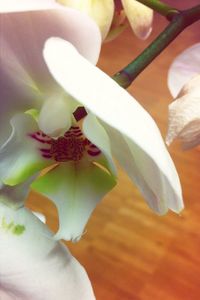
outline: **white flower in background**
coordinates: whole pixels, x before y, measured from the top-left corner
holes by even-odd
[[[168,82],[170,90],[175,99],[169,106],[169,120],[168,133],[165,141],[169,144],[176,138],[180,139],[182,143],[184,149],[188,149],[199,145],[200,141],[200,54],[200,44],[196,44],[186,50],[177,57],[172,64],[169,71]]]
[[[135,0],[121,0],[123,7],[124,10],[128,20],[133,30],[137,37],[141,39],[147,39],[150,34],[152,30],[153,14],[153,10]]]
[[[138,37],[142,39],[146,39],[150,34],[152,29],[153,13],[151,9],[135,0],[72,0],[58,0],[56,1],[66,6],[75,8],[84,12],[94,19],[98,25],[101,31],[103,40],[107,37],[108,41],[109,40],[115,37],[126,27],[125,22],[125,16],[126,16],[134,32]],[[112,31],[109,33],[110,29]]]
[[[128,92],[122,88],[108,76],[91,63],[95,63],[98,57],[101,41],[99,32],[95,24],[86,17],[77,11],[58,7],[49,2],[45,10],[30,11],[32,1],[25,0],[23,10],[29,5],[27,12],[6,13],[5,9],[0,15],[1,27],[0,41],[1,49],[0,81],[2,110],[1,111],[0,126],[5,130],[1,133],[0,140],[2,145],[0,149],[0,179],[2,184],[13,187],[24,182],[46,167],[51,166],[47,173],[33,182],[32,187],[55,202],[58,209],[60,225],[56,238],[78,240],[91,213],[101,198],[115,185],[116,172],[112,157],[112,153],[137,185],[152,209],[160,214],[166,213],[168,208],[178,213],[183,207],[181,189],[179,179],[173,163],[168,153],[156,124],[150,116]],[[87,112],[83,119],[78,122],[74,116],[80,104],[84,106]],[[42,57],[42,49],[47,38],[52,35],[56,37],[48,40]],[[9,137],[9,120],[10,118],[12,130]],[[8,200],[7,204],[17,205]]]
[[[196,146],[200,144],[200,74],[191,79],[188,83],[184,85],[174,102],[169,105],[169,120],[168,133],[166,139],[168,146],[173,140],[177,138],[181,140],[184,149],[188,149]]]
[[[95,299],[89,279],[84,269],[72,255],[64,244],[53,239],[53,235],[43,223],[27,209],[23,207],[17,210],[13,210],[0,202],[0,299],[5,300],[25,300],[29,299],[34,300],[53,300],[57,299],[62,300],[78,300],[82,299],[87,300],[91,300]],[[0,200],[3,196],[3,193],[0,193]],[[4,195],[7,197],[7,190]]]
[[[197,43],[183,51],[182,53],[177,56],[170,67],[168,75],[168,86],[171,93],[173,97],[177,97],[178,93],[180,92],[184,85],[185,84],[196,75],[200,74],[200,54],[199,56],[200,43]]]

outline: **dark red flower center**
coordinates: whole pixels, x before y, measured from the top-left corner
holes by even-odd
[[[58,162],[74,161],[75,162],[80,161],[83,157],[85,153],[92,157],[98,156],[101,152],[98,147],[93,144],[86,138],[84,136],[81,130],[78,126],[73,126],[66,132],[65,132],[64,136],[59,137],[56,139],[51,138],[40,131],[34,133],[30,135],[35,140],[44,145],[40,150],[43,157],[47,159],[52,159]]]

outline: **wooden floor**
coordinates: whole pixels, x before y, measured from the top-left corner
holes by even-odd
[[[182,183],[186,208],[180,216],[170,213],[163,217],[156,216],[147,206],[138,191],[123,172],[119,168],[119,182],[117,186],[100,204],[95,211],[87,226],[87,232],[78,244],[67,243],[70,249],[87,270],[91,280],[98,300],[200,300],[200,164],[200,153],[197,149],[183,153],[178,144],[171,146],[170,151],[177,167]],[[166,83],[167,70],[174,57],[187,46],[199,41],[199,23],[187,30],[136,80],[129,90],[152,115],[165,137],[167,126],[167,107],[171,99]],[[138,41],[129,30],[115,41],[104,45],[99,63],[99,67],[110,74],[114,73],[141,52],[144,47],[151,41],[166,24],[164,18],[156,16],[153,34],[149,40],[144,42]],[[54,231],[57,225],[55,208],[45,200],[32,194],[29,201],[29,205],[32,209],[40,211],[48,215],[48,223]],[[183,3],[185,7],[200,1],[171,1],[174,5]]]

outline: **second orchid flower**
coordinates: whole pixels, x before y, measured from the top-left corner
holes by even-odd
[[[146,39],[150,34],[152,30],[153,10],[135,0],[97,0],[93,1],[89,0],[80,0],[76,1],[72,0],[57,0],[60,4],[77,9],[87,14],[94,19],[100,28],[103,40],[107,39],[108,40],[112,39],[118,35],[126,26],[126,16],[129,23],[137,37],[141,39]]]

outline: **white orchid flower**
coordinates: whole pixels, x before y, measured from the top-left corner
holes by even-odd
[[[53,300],[57,299],[62,300],[78,300],[82,299],[87,300],[91,300],[95,299],[89,279],[84,269],[72,255],[64,244],[53,239],[53,235],[43,223],[27,209],[23,207],[17,210],[14,210],[3,204],[0,200],[0,299],[5,300],[25,300],[29,299],[34,300]],[[8,189],[4,194],[8,198]],[[2,198],[4,193],[0,192],[0,199]],[[12,198],[15,196],[12,191]],[[12,199],[13,203],[16,200]]]
[[[1,30],[1,50],[0,84],[3,95],[2,100],[4,104],[2,126],[6,127],[6,134],[9,134],[8,119],[11,118],[12,131],[7,141],[4,131],[0,139],[4,142],[0,150],[0,178],[3,184],[10,186],[21,184],[39,171],[50,165],[48,172],[33,183],[32,187],[55,202],[59,212],[60,228],[55,238],[78,240],[91,213],[101,198],[115,185],[116,171],[112,158],[113,154],[131,178],[138,186],[151,208],[160,214],[166,213],[168,208],[178,213],[183,207],[181,189],[179,179],[175,168],[156,125],[150,116],[129,93],[91,63],[96,61],[99,52],[100,42],[100,35],[93,22],[83,15],[73,10],[56,8],[56,10],[31,11],[23,13],[1,13],[0,16],[3,26]],[[87,115],[78,123],[73,116],[81,104],[85,107]],[[44,58],[42,54],[42,49],[45,39],[52,34],[57,37],[48,40],[44,49]],[[60,30],[60,22],[65,24],[65,30]],[[89,31],[84,36],[85,28]],[[29,1],[25,0],[24,5]]]
[[[73,43],[80,53],[92,62],[97,63],[101,42],[100,32],[96,24],[88,17],[77,11],[57,5],[51,1],[35,1],[22,0],[19,7],[17,1],[10,1],[7,5],[0,1],[0,21],[2,25],[0,29],[0,61],[1,112],[0,125],[3,129],[0,136],[0,179],[1,185],[14,186],[24,182],[46,167],[55,166],[48,174],[44,184],[48,181],[48,192],[51,199],[56,202],[60,218],[60,229],[56,238],[75,239],[80,238],[87,219],[99,200],[115,185],[115,176],[109,173],[114,173],[115,169],[113,164],[106,134],[99,130],[101,138],[99,147],[95,146],[88,138],[87,132],[83,135],[80,128],[72,114],[79,104],[74,100],[58,86],[46,67],[42,54],[42,50],[46,39],[53,35],[64,38]],[[21,201],[13,203],[9,200],[7,204],[17,207],[22,205]]]
[[[127,91],[122,88],[108,76],[78,53],[76,49],[68,42],[58,38],[52,38],[47,41],[44,50],[44,58],[52,75],[67,93],[84,105],[89,113],[83,120],[83,131],[93,143],[99,146],[101,138],[99,131],[106,133],[110,141],[112,153],[124,168],[128,174],[136,183],[145,197],[149,205],[157,212],[162,214],[166,212],[168,208],[178,212],[183,208],[180,184],[174,165],[166,149],[159,131],[155,123],[151,117]],[[64,60],[64,57],[70,57],[70,60]],[[60,54],[55,57],[54,53]],[[70,76],[67,75],[69,71]]]
[[[136,36],[142,39],[146,39],[150,34],[152,30],[153,13],[152,9],[151,9],[135,0],[71,0],[57,0],[57,2],[62,4],[66,6],[75,8],[84,12],[94,19],[98,25],[101,31],[103,40],[107,37],[108,40],[115,37],[126,27],[125,22],[125,14]],[[109,32],[111,28],[111,32]]]
[[[171,66],[169,70],[168,82],[169,88],[171,92],[175,99],[169,106],[169,120],[168,133],[165,141],[169,144],[176,138],[181,139],[184,149],[188,149],[199,145],[200,141],[200,54],[200,44],[196,44],[191,47],[187,49],[178,56],[174,61]]]

